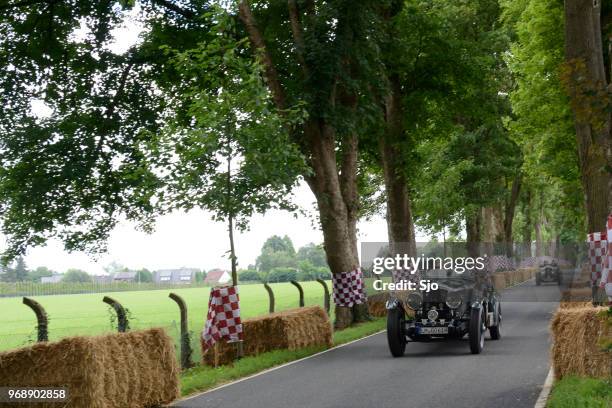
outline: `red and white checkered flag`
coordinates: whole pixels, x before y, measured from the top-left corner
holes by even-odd
[[[342,306],[351,307],[355,304],[362,304],[366,302],[366,298],[364,286],[363,276],[360,268],[356,268],[355,270],[347,272],[332,274],[333,298],[335,305]]]
[[[234,286],[216,287],[211,289],[207,319],[202,335],[206,349],[211,347],[222,338],[230,342],[242,341],[243,336],[242,325],[240,315],[240,310],[238,288]]]
[[[595,232],[588,234],[587,238],[589,245],[589,254],[591,266],[591,282],[594,287],[601,279],[606,253],[607,242],[606,237],[606,232]]]
[[[600,284],[601,287],[604,288],[609,299],[612,303],[612,214],[609,214],[607,221],[607,252],[605,256],[605,260],[602,273]]]
[[[415,282],[419,280],[420,275],[417,271],[413,273],[411,267],[403,269],[396,269],[392,270],[392,279],[393,283],[408,282]]]

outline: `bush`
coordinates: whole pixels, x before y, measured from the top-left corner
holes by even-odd
[[[259,273],[255,270],[248,269],[239,272],[239,280],[242,281],[261,281],[261,277]]]
[[[153,275],[148,269],[144,268],[135,272],[137,272],[135,279],[136,282],[146,283],[149,282],[153,282]]]
[[[64,275],[61,282],[74,283],[87,283],[92,282],[92,278],[87,272],[77,269],[69,269]]]
[[[268,282],[286,282],[297,279],[297,272],[294,268],[276,267],[278,268],[273,268],[267,277]]]

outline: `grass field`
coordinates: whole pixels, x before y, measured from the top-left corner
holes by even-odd
[[[611,380],[607,380],[589,378],[571,377],[567,377],[557,382],[554,387],[547,404],[547,408],[608,408],[612,407],[612,385]]]
[[[176,304],[167,295],[172,291],[183,297],[188,307],[190,329],[193,333],[192,337],[196,362],[200,355],[198,339],[204,324],[210,288],[186,288],[186,289],[119,292],[107,294],[123,304],[129,311],[131,330],[152,327],[165,327],[176,340],[179,335],[179,311]],[[112,313],[110,307],[101,301],[105,293],[96,294],[58,295],[33,297],[45,308],[49,316],[49,339],[53,340],[76,335],[94,335],[114,331],[111,322]],[[22,297],[0,298],[0,351],[16,348],[32,343],[36,338],[36,321],[34,313],[22,303]],[[268,296],[262,284],[253,284],[240,286],[242,316],[246,318],[268,313]],[[298,290],[289,283],[270,284],[275,294],[277,311],[298,307]],[[323,288],[318,282],[302,282],[305,294],[305,305],[323,305]],[[331,282],[327,283],[331,291]]]

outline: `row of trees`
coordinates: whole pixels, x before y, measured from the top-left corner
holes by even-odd
[[[255,265],[251,265],[248,269],[239,271],[239,276],[242,281],[285,282],[293,280],[308,281],[319,278],[330,279],[330,271],[326,259],[325,252],[322,246],[311,243],[301,247],[296,251],[291,240],[288,236],[281,237],[276,235],[267,239],[262,247],[261,253],[258,257]]]
[[[332,273],[348,272],[358,266],[357,221],[384,210],[392,252],[415,254],[415,224],[432,234],[457,235],[464,230],[469,249],[478,241],[531,241],[536,238],[583,240],[585,232],[599,230],[611,205],[609,62],[607,35],[610,25],[610,6],[586,0],[368,0],[356,5],[350,0],[289,0],[285,2],[241,0],[231,4],[212,0],[144,0],[109,2],[35,0],[0,6],[0,91],[5,107],[0,123],[0,214],[8,241],[7,260],[52,237],[64,240],[67,250],[104,250],[104,242],[119,219],[134,220],[147,230],[159,214],[198,207],[210,210],[228,226],[232,272],[237,277],[233,230],[247,228],[250,215],[273,208],[293,209],[290,192],[297,183],[305,181],[315,196],[327,263]],[[144,30],[139,42],[121,55],[111,52],[112,31],[137,4]],[[336,307],[336,327],[344,327],[365,317],[365,306]],[[30,108],[31,100],[42,100],[53,113],[48,117],[36,117]],[[261,255],[257,272],[272,273],[274,257]]]

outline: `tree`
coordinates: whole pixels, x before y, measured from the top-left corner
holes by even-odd
[[[55,272],[44,266],[40,266],[33,270],[28,273],[28,279],[35,282],[40,282],[42,277],[48,277],[52,276]]]
[[[267,276],[267,282],[288,282],[292,280],[297,280],[297,273],[296,269],[292,268],[282,267],[274,267]]]
[[[239,276],[240,280],[245,281],[253,281],[253,282],[257,281],[261,281],[261,277],[259,273],[255,270],[251,269],[246,269],[248,270],[243,270],[239,272]]]
[[[612,6],[608,5],[608,9],[602,15],[601,2],[584,0],[569,0],[565,3],[565,61],[563,79],[569,94],[574,118],[585,200],[588,228],[588,232],[599,232],[603,227],[608,214],[612,213],[612,123],[611,119],[612,101],[608,87],[610,68],[610,61],[604,57],[605,50],[610,46],[602,42],[602,30],[609,29],[612,13]]]
[[[5,271],[2,275],[2,279],[7,282],[21,282],[27,280],[28,276],[28,270],[23,257],[19,256],[15,261],[14,265],[9,265],[5,267]]]
[[[308,261],[312,266],[317,267],[327,267],[325,255],[325,251],[321,245],[317,245],[313,243],[308,244],[299,248],[297,253],[296,258],[298,262],[304,261]]]
[[[359,7],[355,7],[353,2],[343,0],[299,3],[293,0],[283,4],[264,4],[240,0],[238,13],[255,53],[261,55],[266,81],[277,109],[282,111],[302,100],[306,103],[308,118],[292,134],[294,141],[307,159],[308,169],[303,176],[316,198],[328,264],[333,274],[355,270],[359,264],[357,248],[356,226],[359,215],[358,179],[358,159],[360,132],[373,117],[378,102],[370,96],[370,90],[383,83],[377,70],[379,66],[377,40],[381,26],[380,1],[361,2]],[[336,327],[342,328],[364,318],[367,305],[357,305],[351,309],[343,305],[336,305]]]
[[[256,264],[257,270],[265,275],[275,268],[280,267],[287,268],[285,267],[296,268],[296,256],[292,241],[288,236],[282,238],[276,235],[267,239],[262,248],[261,254],[257,257]]]
[[[151,272],[147,269],[146,268],[142,268],[142,269],[136,271],[135,281],[141,283],[153,282],[153,276]]]
[[[533,233],[537,232],[537,247],[541,248],[541,239],[553,230],[563,231],[563,242],[576,242],[584,240],[585,223],[583,190],[580,180],[580,164],[573,120],[568,97],[563,89],[559,68],[564,59],[564,2],[557,0],[504,1],[503,21],[512,33],[511,52],[507,54],[507,60],[516,85],[509,94],[513,113],[508,125],[511,135],[521,148],[524,158],[522,169],[523,179],[523,192],[520,203],[518,239],[524,242],[525,252],[529,254]],[[559,201],[567,204],[562,206],[557,205]]]
[[[214,37],[194,49],[177,53],[172,61],[180,78],[178,89],[181,98],[175,98],[170,104],[178,115],[151,150],[151,161],[160,161],[169,174],[161,180],[170,188],[163,201],[166,211],[179,208],[189,209],[195,206],[212,211],[216,220],[227,222],[233,283],[237,283],[237,259],[233,240],[234,228],[241,230],[248,228],[248,219],[255,212],[262,213],[271,208],[292,209],[290,202],[286,199],[304,166],[302,157],[297,148],[289,143],[287,131],[291,129],[294,122],[300,122],[301,111],[286,109],[280,114],[270,109],[270,99],[263,81],[260,63],[240,57],[245,41],[237,41],[233,20],[222,14],[216,14],[219,24],[213,28]]]
[[[65,272],[61,282],[74,283],[88,283],[92,282],[91,276],[86,272],[82,270],[78,269],[70,269]]]

